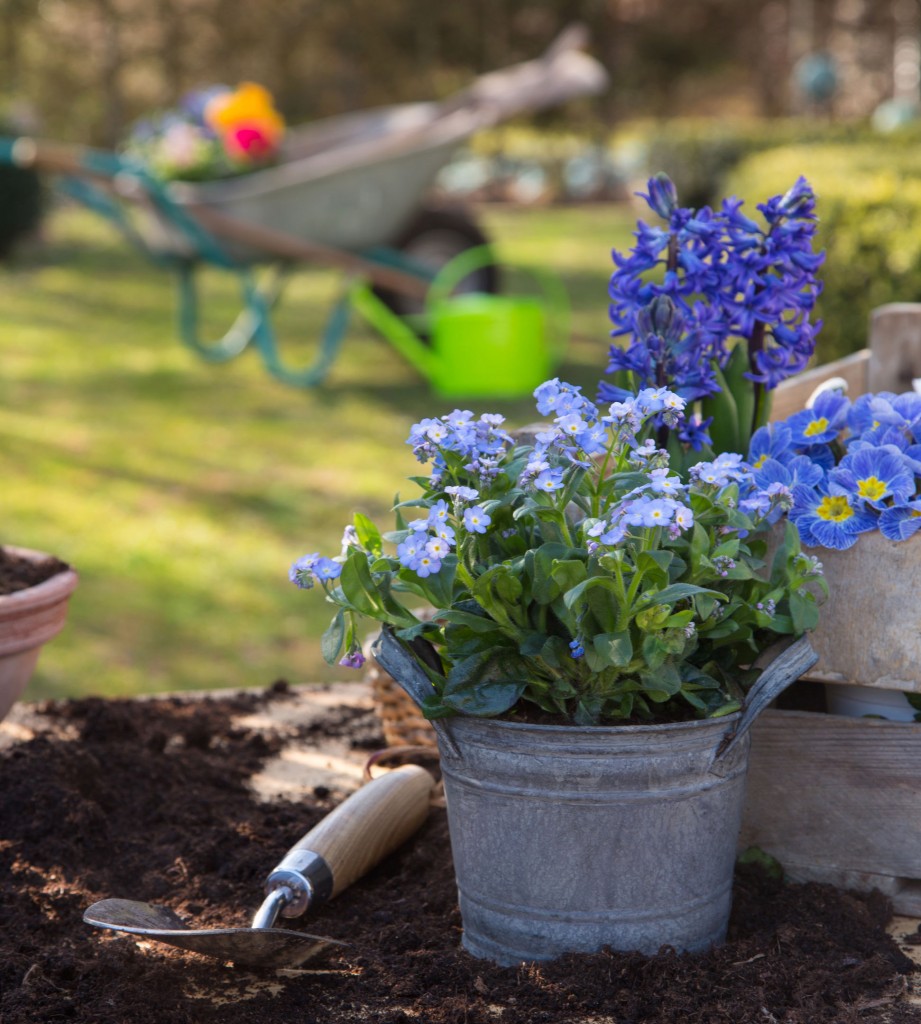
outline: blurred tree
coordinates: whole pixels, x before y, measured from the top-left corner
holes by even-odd
[[[578,108],[603,125],[626,117],[750,111],[772,116],[788,112],[796,97],[790,87],[791,67],[808,50],[829,49],[841,70],[843,88],[835,100],[835,113],[866,114],[892,84],[891,70],[897,9],[918,0],[615,0],[471,0],[457,5],[421,0],[267,0],[248,4],[235,0],[0,0],[0,99],[16,94],[28,98],[40,113],[47,135],[112,146],[135,117],[176,100],[191,87],[253,78],[269,87],[292,122],[385,103],[444,96],[468,83],[478,73],[538,55],[565,25],[577,19],[589,25],[595,53],[612,73],[610,93]]]

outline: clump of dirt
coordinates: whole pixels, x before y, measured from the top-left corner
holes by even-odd
[[[38,560],[24,558],[8,548],[0,546],[0,595],[9,594],[35,586],[56,575],[69,569],[69,565],[53,556]]]
[[[729,942],[697,957],[664,949],[655,957],[609,952],[568,957],[549,964],[502,968],[472,958],[459,948],[461,929],[444,811],[436,809],[414,839],[326,908],[286,925],[348,942],[302,970],[254,973],[158,945],[92,929],[80,920],[89,903],[111,895],[162,902],[200,926],[246,925],[261,896],[262,879],[294,840],[332,808],[343,795],[322,789],[300,802],[259,803],[246,781],[282,743],[280,735],[237,725],[238,716],[286,693],[283,683],[267,691],[220,699],[54,702],[42,707],[49,730],[0,754],[0,1022],[14,1024],[67,1020],[76,1024],[289,1024],[293,1021],[335,1024],[564,1024],[602,1020],[625,1024],[772,1024],[904,1024],[921,1021],[921,1012],[902,1001],[914,967],[883,930],[891,909],[879,895],[864,897],[817,885],[785,885],[750,868],[738,872]],[[325,730],[365,751],[383,743],[373,712],[339,707],[305,731],[304,743]]]

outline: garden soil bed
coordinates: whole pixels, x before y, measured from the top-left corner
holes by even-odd
[[[298,693],[280,684],[266,690],[212,698],[59,702],[31,706],[28,726],[6,723],[17,735],[0,750],[0,1020],[4,1024],[210,1024],[372,1023],[377,1024],[520,1024],[578,1022],[721,1024],[904,1024],[921,1021],[921,1007],[913,1002],[914,964],[885,930],[890,908],[881,896],[857,896],[819,885],[785,885],[751,869],[738,873],[729,942],[699,957],[664,950],[654,957],[609,952],[505,969],[472,959],[458,947],[461,933],[444,811],[436,808],[417,837],[330,905],[288,926],[334,937],[350,944],[299,970],[254,972],[85,926],[80,915],[91,902],[111,895],[164,903],[201,926],[244,925],[260,901],[262,878],[297,837],[339,802],[347,790],[331,781],[304,789],[297,800],[259,797],[250,783],[282,750],[301,752],[288,762],[309,764],[314,752],[337,742],[355,764],[383,743],[373,711],[366,706],[332,704],[299,725],[284,724],[283,708],[298,701]]]

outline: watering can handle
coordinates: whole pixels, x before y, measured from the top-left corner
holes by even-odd
[[[710,771],[717,775],[721,775],[721,765],[752,726],[759,715],[784,689],[801,676],[818,661],[819,656],[811,646],[808,636],[804,635],[787,647],[767,665],[748,693],[741,714],[734,727],[726,733],[716,752]]]
[[[426,295],[427,312],[431,315],[437,305],[449,298],[454,288],[473,271],[499,263],[493,245],[486,244],[465,249],[440,268]],[[517,269],[524,270],[537,282],[547,303],[553,328],[551,332],[553,354],[559,358],[562,354],[568,334],[570,311],[569,299],[563,284],[556,276],[536,267],[524,267],[517,265]]]

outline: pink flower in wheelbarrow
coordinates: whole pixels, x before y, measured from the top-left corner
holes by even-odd
[[[244,163],[261,163],[273,159],[277,154],[285,129],[284,120],[275,108],[271,93],[261,85],[245,81],[234,91],[217,95],[206,105],[205,120],[220,137],[225,148],[231,158]]]

